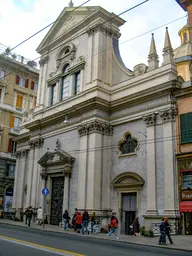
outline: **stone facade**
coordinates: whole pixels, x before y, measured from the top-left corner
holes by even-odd
[[[56,22],[37,49],[41,56],[40,84],[38,95],[38,106],[28,119],[24,123],[18,140],[19,150],[28,149],[28,158],[21,158],[17,162],[17,177],[23,169],[19,168],[20,163],[24,166],[23,160],[29,165],[24,174],[24,183],[16,179],[15,188],[21,195],[27,188],[26,199],[21,206],[17,201],[18,197],[14,197],[14,207],[16,211],[30,205],[35,209],[41,205],[50,217],[50,223],[57,224],[61,219],[61,212],[67,209],[71,215],[76,207],[80,210],[96,211],[97,216],[110,216],[112,211],[116,211],[120,220],[122,232],[129,233],[129,227],[133,218],[140,216],[140,222],[151,230],[153,221],[159,221],[164,214],[175,220],[175,189],[174,176],[175,170],[173,152],[175,148],[174,142],[176,106],[172,96],[172,91],[179,89],[181,85],[177,78],[176,66],[172,60],[172,51],[168,31],[166,31],[163,65],[159,67],[157,56],[154,52],[155,46],[154,35],[149,57],[150,69],[144,64],[137,65],[133,71],[126,68],[121,59],[118,48],[119,28],[125,21],[116,16],[109,22],[110,13],[99,7],[82,7],[74,11],[70,18],[65,18],[73,8],[69,7],[64,9],[60,17],[63,22]],[[49,195],[44,199],[40,191],[45,187],[49,188]],[[39,145],[36,140],[41,142]]]

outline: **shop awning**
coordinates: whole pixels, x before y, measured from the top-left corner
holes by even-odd
[[[191,201],[189,202],[182,202],[181,201],[180,206],[179,209],[180,207],[180,212],[192,212],[192,202]]]

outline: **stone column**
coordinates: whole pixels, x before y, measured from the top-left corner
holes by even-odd
[[[17,196],[18,200],[17,208],[22,209],[23,209],[24,205],[23,206],[24,202],[24,180],[26,172],[26,166],[28,151],[28,149],[24,149],[23,151],[22,149],[21,160],[20,158],[21,163],[20,164],[19,181],[18,183],[19,187],[19,192]]]
[[[154,113],[143,117],[143,119],[146,123],[147,127],[147,206],[146,215],[157,215],[157,207],[156,188],[156,161],[155,134],[156,114]]]
[[[13,197],[12,208],[14,209],[18,208],[17,206],[17,202],[18,196],[17,196],[19,192],[19,186],[18,181],[19,177],[20,161],[21,155],[21,151],[18,150],[16,153],[16,166],[15,170],[14,183],[14,192]]]
[[[31,201],[32,185],[33,174],[34,158],[34,151],[35,145],[34,141],[29,141],[30,148],[28,161],[28,171],[27,188],[27,192],[26,203],[27,207],[30,206],[31,206]]]
[[[63,203],[63,214],[66,209],[68,212],[69,208],[69,197],[70,181],[70,174],[68,173],[64,173],[65,177],[64,175],[64,188]]]
[[[38,208],[37,201],[38,203],[38,181],[40,174],[40,164],[39,166],[38,161],[40,157],[40,149],[43,144],[43,139],[41,138],[39,138],[35,140],[35,145],[34,162],[33,174],[32,185],[32,195],[31,204],[33,208]]]
[[[87,172],[87,165],[88,147],[88,138],[87,129],[86,125],[83,125],[78,128],[78,129],[80,137],[80,146],[79,151],[80,149],[79,157],[78,178],[77,197],[77,208],[80,209],[85,209],[86,205],[86,196]]]
[[[48,175],[44,172],[46,171],[42,170],[41,177],[42,178],[41,183],[41,203],[40,207],[41,206],[43,211],[43,215],[45,214],[46,210],[46,206],[45,197],[42,193],[42,191],[46,186],[47,181],[48,177]]]
[[[164,156],[164,185],[165,199],[164,214],[167,215],[175,215],[175,196],[174,179],[174,175],[176,175],[176,170],[174,170],[174,156],[175,152],[174,143],[174,138],[175,134],[173,132],[173,122],[175,122],[175,117],[177,114],[177,110],[175,107],[171,107],[171,108],[164,111],[160,112],[160,116],[162,120],[163,124],[163,136]]]

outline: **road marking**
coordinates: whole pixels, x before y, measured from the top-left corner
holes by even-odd
[[[55,248],[50,247],[41,245],[21,240],[16,239],[9,237],[0,235],[0,240],[1,240],[17,244],[21,245],[35,249],[41,250],[44,251],[53,253],[58,255],[67,256],[85,256],[85,255],[72,252]]]

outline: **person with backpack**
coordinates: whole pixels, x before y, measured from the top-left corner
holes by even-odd
[[[117,240],[118,238],[119,240],[118,235],[118,224],[119,222],[115,215],[115,213],[111,218],[111,222],[110,226],[111,224],[111,229],[107,235],[107,236],[111,236],[114,232],[114,234]]]
[[[173,244],[173,242],[170,235],[170,228],[171,230],[170,225],[168,221],[168,218],[167,217],[163,218],[165,219],[165,228],[166,228],[165,232],[169,240],[170,244]]]

